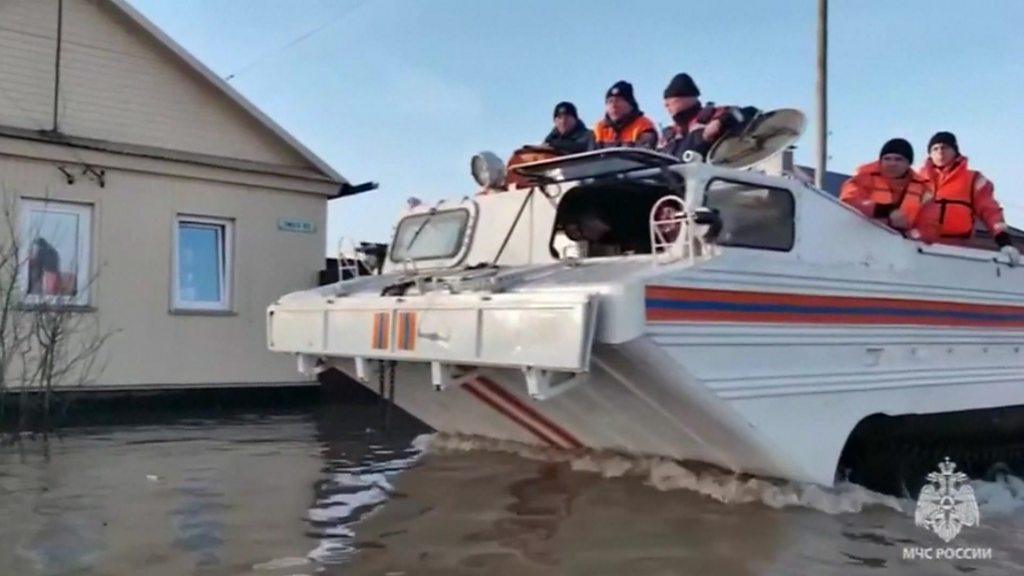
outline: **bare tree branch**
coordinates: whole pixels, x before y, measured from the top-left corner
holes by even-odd
[[[29,414],[34,410],[42,415],[44,427],[48,427],[54,391],[89,384],[106,366],[100,362],[103,349],[116,332],[104,329],[96,314],[73,304],[67,296],[35,295],[30,302],[26,298],[25,287],[32,283],[26,281],[29,265],[29,250],[24,249],[41,237],[39,230],[20,220],[16,196],[0,186],[3,198],[2,221],[0,228],[0,401],[17,389],[19,414],[18,430],[23,430],[29,422]],[[89,262],[79,263],[76,276],[88,275],[83,289],[88,290],[95,284],[98,274],[91,271]],[[3,406],[6,402],[0,402],[0,421],[4,415]],[[34,397],[36,406],[29,403]]]

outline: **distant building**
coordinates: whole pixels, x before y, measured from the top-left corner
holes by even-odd
[[[104,354],[105,367],[93,388],[148,388],[277,385],[301,382],[292,359],[266,351],[265,308],[280,295],[315,285],[324,259],[326,202],[344,182],[342,177],[122,0],[3,0],[0,4],[0,183],[5,201],[15,207],[21,243],[29,252],[22,276],[23,303],[56,302],[96,316],[106,330],[116,331]]]
[[[789,148],[781,153],[771,157],[754,168],[773,175],[792,175],[808,182],[814,182],[816,172],[814,168],[796,165],[794,158],[794,148]],[[828,171],[825,175],[824,184],[824,190],[837,197],[839,196],[841,185],[851,176],[847,174]]]

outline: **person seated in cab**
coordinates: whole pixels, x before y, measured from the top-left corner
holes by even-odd
[[[594,136],[597,148],[628,147],[639,147],[653,150],[656,146],[658,139],[656,127],[641,111],[635,98],[632,85],[625,81],[619,80],[606,92],[606,116],[595,125]]]
[[[929,156],[919,173],[930,182],[934,192],[934,200],[922,208],[921,213],[915,226],[917,233],[926,241],[969,239],[973,236],[976,218],[982,221],[1000,249],[1014,265],[1019,264],[1021,259],[1020,251],[1014,246],[1005,221],[1002,208],[994,196],[994,184],[981,173],[969,168],[967,157],[961,155],[956,137],[953,133],[942,131],[932,136],[928,144]]]
[[[555,106],[553,118],[554,127],[544,140],[544,144],[550,147],[560,154],[566,155],[579,153],[591,150],[595,147],[594,134],[579,118],[575,105],[570,102],[560,102]]]
[[[730,130],[752,117],[755,109],[751,108],[742,109],[734,106],[718,107],[711,103],[704,105],[699,101],[700,91],[692,78],[687,73],[681,73],[674,76],[663,93],[665,108],[672,120],[673,124],[663,130],[657,146],[657,151],[680,158],[688,151],[699,153],[702,157],[706,157],[712,146]]]
[[[650,253],[650,216],[653,206],[665,192],[659,187],[635,183],[624,182],[580,187],[566,193],[559,202],[555,223],[555,230],[563,232],[569,240],[588,243],[586,254],[593,256],[602,255]]]
[[[883,219],[896,230],[907,231],[911,229],[924,203],[932,198],[931,184],[911,168],[914,156],[912,145],[905,139],[895,138],[886,142],[881,149],[878,160],[859,166],[854,175],[844,183],[841,189],[840,200],[852,206],[869,218]]]

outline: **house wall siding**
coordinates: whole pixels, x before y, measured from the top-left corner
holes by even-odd
[[[64,0],[64,9],[58,119],[60,133],[115,142],[145,145],[288,166],[309,167],[309,162],[215,87],[106,0]],[[58,1],[54,0],[3,0],[0,4],[0,125],[39,130],[52,129]]]
[[[4,0],[0,5],[0,124],[29,129],[48,129],[52,127],[56,42],[55,37],[57,6],[57,0]]]
[[[91,205],[90,275],[95,275],[87,311],[111,337],[100,359],[101,370],[89,384],[97,388],[152,388],[306,383],[296,370],[293,358],[267,351],[265,308],[283,294],[313,287],[324,260],[327,197],[337,189],[339,177],[265,124],[110,0],[64,0],[56,135],[27,133],[53,130],[58,0],[0,0],[0,191],[5,207],[32,198]],[[231,219],[233,232],[231,309],[227,315],[185,315],[172,310],[174,227],[178,214]],[[310,234],[280,231],[277,222],[282,218],[312,221],[316,231]],[[102,187],[96,175],[86,175],[86,168],[105,171]],[[61,169],[73,175],[71,183]]]
[[[104,188],[84,177],[69,185],[54,163],[0,155],[0,181],[5,201],[26,198],[85,203],[92,206],[92,267],[96,277],[90,299],[104,331],[115,333],[104,351],[105,369],[92,384],[99,387],[206,386],[245,384],[277,384],[303,381],[290,357],[269,352],[266,347],[265,309],[281,295],[315,285],[317,271],[323,266],[325,214],[325,198],[305,193],[286,193],[251,186],[120,170],[107,170]],[[232,314],[224,316],[179,315],[171,312],[173,229],[178,214],[233,219],[234,229]],[[315,234],[278,231],[277,222],[281,217],[306,219],[315,223]]]

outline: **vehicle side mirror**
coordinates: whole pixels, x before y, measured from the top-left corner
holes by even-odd
[[[698,207],[693,214],[693,221],[697,226],[707,226],[701,235],[705,240],[712,241],[720,234],[723,224],[718,210],[713,208],[703,207]]]

